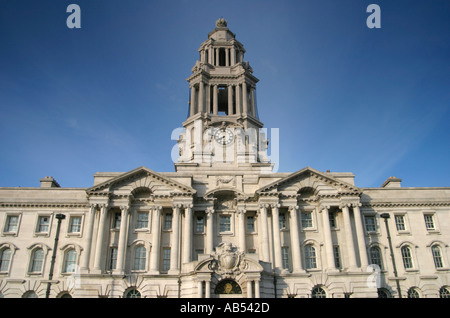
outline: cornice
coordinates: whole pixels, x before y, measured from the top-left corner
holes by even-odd
[[[43,202],[45,203],[29,202],[18,203],[16,202],[6,202],[4,203],[0,203],[0,207],[3,208],[89,208],[89,203],[51,203]]]
[[[362,202],[362,207],[380,207],[384,208],[384,207],[388,208],[403,207],[448,207],[450,206],[450,202],[448,201],[432,202],[426,201],[423,201],[419,202]]]

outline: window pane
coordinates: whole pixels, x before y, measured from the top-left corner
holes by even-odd
[[[204,231],[204,217],[202,216],[200,216],[196,218],[196,232],[199,233],[203,233]]]
[[[163,263],[162,270],[164,271],[168,271],[170,268],[170,255],[171,251],[170,248],[164,248],[163,251]]]
[[[404,247],[401,248],[401,252],[404,265],[405,269],[409,269],[413,267],[412,262],[411,252],[409,247],[404,246]]]
[[[404,231],[405,229],[404,216],[402,215],[397,215],[396,217],[395,215],[395,220],[397,231]]]
[[[111,251],[110,267],[111,271],[112,269],[116,269],[117,259],[117,255],[118,249],[116,248],[112,248]]]
[[[426,215],[424,216],[425,220],[426,228],[428,230],[434,230],[435,228],[434,224],[433,215]]]
[[[220,218],[220,232],[227,232],[231,231],[231,222],[230,224],[231,219],[230,216],[226,215],[221,215]]]
[[[33,253],[31,262],[30,267],[30,272],[40,272],[42,271],[43,259],[44,253],[42,249],[36,249]]]
[[[381,255],[380,249],[377,247],[375,246],[370,248],[370,256],[371,264],[379,265],[380,269],[382,268]]]
[[[17,231],[18,223],[18,216],[8,216],[6,227],[6,232],[15,232]]]
[[[301,215],[302,227],[305,228],[311,228],[312,226],[312,213],[310,213],[302,212]]]
[[[0,270],[1,272],[5,272],[8,271],[11,258],[11,249],[7,248],[6,248],[0,251]]]
[[[64,272],[68,273],[71,272],[75,272],[76,260],[77,255],[75,250],[73,248],[66,253]]]
[[[285,229],[286,227],[286,215],[283,213],[279,215],[279,225],[280,229]]]
[[[166,230],[170,230],[172,227],[172,214],[168,213],[166,214],[165,215],[164,229]]]
[[[121,213],[115,213],[114,215],[113,226],[111,226],[115,229],[116,229],[120,228],[121,218]]]
[[[373,216],[366,216],[365,219],[366,231],[371,232],[375,232],[376,230],[376,224],[375,217]]]
[[[442,268],[443,266],[441,254],[440,247],[436,245],[432,246],[432,252],[434,263],[436,268]]]
[[[247,219],[247,231],[248,233],[252,233],[256,231],[255,230],[254,217],[252,216],[248,216]]]
[[[137,246],[135,250],[135,256],[134,269],[137,270],[145,270],[146,252],[146,248],[143,246]]]
[[[305,250],[305,255],[306,269],[312,269],[317,267],[316,262],[316,255],[314,246],[308,245]]]
[[[136,227],[137,229],[141,229],[148,228],[148,213],[146,212],[139,212],[141,213],[137,213],[137,220]]]
[[[70,227],[69,231],[71,232],[69,233],[80,233],[81,231],[81,217],[72,217],[71,220]]]
[[[49,226],[49,217],[47,216],[41,216],[43,217],[39,217],[38,226],[38,232],[48,232]]]
[[[288,269],[289,267],[289,251],[288,247],[282,247],[282,265],[284,269]]]

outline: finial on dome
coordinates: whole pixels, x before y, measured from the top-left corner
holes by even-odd
[[[227,21],[223,18],[221,18],[217,20],[216,23],[216,27],[227,27]]]

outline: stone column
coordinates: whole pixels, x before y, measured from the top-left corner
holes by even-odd
[[[354,245],[353,236],[350,218],[348,206],[346,204],[341,207],[342,208],[344,223],[346,239],[347,253],[348,260],[349,270],[354,270],[357,268],[356,261],[355,249]]]
[[[233,115],[233,85],[229,84],[227,87],[228,95],[228,115]]]
[[[204,89],[204,84],[201,80],[199,83],[199,89],[198,106],[198,111],[196,111],[202,113],[205,111],[204,94],[205,96]]]
[[[205,298],[211,298],[211,291],[210,282],[211,281],[207,280],[205,282]]]
[[[259,280],[255,280],[254,283],[255,281],[255,298],[260,298],[260,284]]]
[[[197,283],[198,295],[197,293],[198,298],[203,298],[203,282],[202,280],[198,280]]]
[[[231,66],[235,65],[236,63],[236,53],[234,45],[231,48]]]
[[[183,249],[183,263],[188,263],[192,261],[192,250],[193,230],[193,226],[192,205],[187,205],[185,208],[185,220],[184,241],[185,245]]]
[[[251,90],[251,109],[252,115],[256,117],[256,109],[255,96],[256,98],[255,93],[255,88],[252,87]]]
[[[121,206],[121,219],[119,237],[118,250],[116,271],[119,275],[120,274],[124,273],[126,249],[127,243],[128,217],[128,213],[129,207],[127,206]]]
[[[248,112],[248,98],[247,85],[245,81],[245,79],[242,85],[242,90],[243,108],[243,115],[246,116]]]
[[[216,84],[214,84],[213,89],[213,114],[216,115],[218,114],[218,85]]]
[[[211,47],[210,47],[208,52],[209,56],[209,64],[213,65],[214,64],[213,57],[213,53],[214,49]]]
[[[355,218],[356,232],[359,251],[362,270],[365,270],[369,264],[366,246],[365,242],[363,225],[361,216],[361,212],[359,207],[362,203],[357,203],[353,204],[353,213]]]
[[[211,111],[211,84],[205,84],[206,86],[206,96],[205,111],[208,115]]]
[[[173,206],[173,212],[171,240],[171,257],[169,274],[178,274],[179,272],[179,225],[180,211],[181,205],[177,204]]]
[[[212,254],[213,250],[213,243],[214,223],[214,208],[209,206],[206,210],[206,245],[205,243],[206,248],[205,253],[208,254]]]
[[[105,240],[104,236],[106,224],[106,221],[108,212],[108,208],[106,205],[102,205],[100,211],[100,219],[97,238],[95,254],[94,263],[94,269],[95,271],[100,273],[102,271],[101,266],[103,251],[104,240]]]
[[[272,215],[273,237],[273,242],[274,248],[273,246],[274,254],[274,267],[277,269],[281,270],[282,268],[282,264],[281,243],[280,233],[279,214],[279,204],[273,204],[272,206],[271,204]]]
[[[303,272],[304,270],[302,266],[301,258],[300,243],[299,235],[298,212],[298,206],[292,206],[289,208],[290,214],[290,232],[291,242],[292,254],[293,272]]]
[[[247,298],[251,298],[253,297],[252,286],[252,282],[253,281],[249,280],[247,282]]]
[[[245,224],[246,210],[241,208],[239,210],[238,208],[239,222],[239,247],[241,251],[245,253],[246,251],[246,233]]]
[[[261,260],[265,262],[270,262],[269,238],[268,235],[268,222],[267,211],[268,205],[266,204],[262,204],[260,208],[260,217],[261,239]]]
[[[225,51],[225,61],[226,59],[225,64],[225,66],[228,66],[226,67],[230,66],[229,63],[229,48],[226,48]]]
[[[191,85],[191,89],[190,104],[190,116],[191,116],[195,115],[195,103],[196,97],[195,99],[196,91],[194,84],[192,87]]]
[[[87,242],[85,255],[83,261],[81,268],[81,270],[88,271],[89,269],[89,265],[90,257],[92,246],[92,242],[94,223],[97,206],[96,204],[91,204],[90,206],[90,210],[88,223],[87,230],[86,242]]]
[[[219,66],[220,62],[219,61],[219,48],[216,48],[215,51],[216,60],[215,62],[215,66]]]
[[[322,210],[322,218],[324,237],[325,244],[325,248],[327,263],[327,267],[329,272],[336,272],[337,270],[335,265],[334,256],[333,246],[332,242],[330,225],[329,216],[329,212],[328,207],[324,206]]]
[[[153,210],[152,236],[152,244],[150,264],[150,274],[159,274],[160,247],[160,237],[161,225],[160,227],[161,219],[161,212],[162,206],[156,206]]]
[[[236,100],[236,112],[238,115],[242,115],[241,104],[240,100],[241,90],[240,84],[238,84],[235,86],[236,88],[235,96]]]

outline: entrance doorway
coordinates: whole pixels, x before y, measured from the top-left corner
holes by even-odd
[[[217,284],[215,289],[215,293],[216,297],[223,298],[238,298],[242,297],[242,290],[239,284],[235,281],[231,279],[224,279]]]

